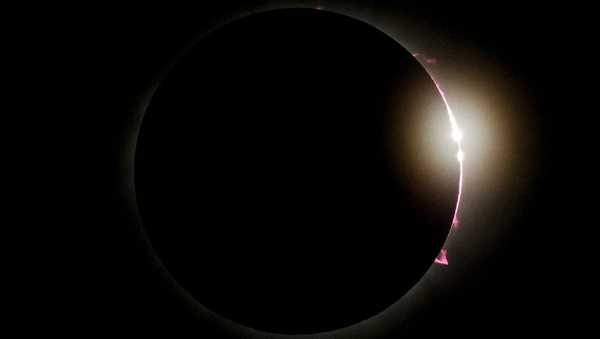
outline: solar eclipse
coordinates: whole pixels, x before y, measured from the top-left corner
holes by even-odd
[[[250,328],[277,333],[311,333],[335,330],[368,319],[398,301],[425,273],[433,261],[448,264],[443,244],[452,225],[457,226],[462,182],[463,134],[441,87],[414,55],[380,30],[355,19],[325,11],[294,9],[259,13],[229,23],[196,43],[175,63],[158,86],[141,125],[136,154],[136,194],[145,229],[162,266],[194,301],[211,311]],[[434,147],[439,157],[431,156]]]

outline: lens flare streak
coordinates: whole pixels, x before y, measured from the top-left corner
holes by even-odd
[[[444,103],[449,118],[451,130],[450,136],[457,146],[457,150],[456,157],[459,164],[459,173],[458,194],[452,220],[451,225],[451,229],[457,229],[459,225],[459,212],[462,195],[463,177],[463,172],[464,152],[462,146],[462,142],[463,134],[457,122],[454,114],[449,104],[444,91],[441,86],[432,73],[426,66],[427,65],[435,64],[429,61],[436,59],[428,58],[419,53],[414,53],[413,56],[420,62],[421,62],[427,72],[434,83]],[[446,248],[441,250],[434,262],[441,265],[448,265],[447,252]]]

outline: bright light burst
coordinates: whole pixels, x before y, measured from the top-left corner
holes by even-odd
[[[458,228],[459,222],[459,217],[458,219],[460,203],[462,195],[463,177],[463,172],[464,152],[462,146],[462,141],[463,135],[461,130],[459,127],[454,114],[449,104],[445,94],[439,83],[428,68],[425,66],[435,64],[429,61],[434,59],[428,58],[419,53],[414,53],[413,55],[423,66],[434,83],[444,103],[449,118],[451,130],[450,136],[457,146],[456,158],[459,164],[459,175],[458,194],[451,224],[452,229]],[[442,249],[435,260],[435,263],[443,265],[448,265],[447,254],[447,249]]]
[[[460,142],[462,139],[462,132],[460,129],[456,128],[455,129],[453,128],[451,135],[452,139],[456,142]]]

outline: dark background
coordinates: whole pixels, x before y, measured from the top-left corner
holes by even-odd
[[[574,334],[588,324],[591,313],[580,303],[592,298],[592,294],[580,294],[590,282],[586,276],[590,258],[580,254],[592,223],[580,211],[587,210],[592,203],[581,191],[590,186],[592,169],[582,159],[591,155],[584,147],[588,142],[584,129],[574,129],[590,110],[590,81],[583,70],[589,60],[581,42],[580,16],[583,9],[536,6],[527,7],[521,3],[463,5],[452,3],[417,6],[356,2],[330,2],[331,6],[352,7],[357,14],[383,12],[388,17],[400,16],[485,52],[510,71],[527,93],[535,143],[529,168],[534,175],[521,179],[527,188],[513,206],[511,218],[494,222],[510,224],[511,232],[491,253],[465,269],[465,276],[450,289],[421,301],[403,322],[382,324],[373,335],[362,333],[360,337],[395,338],[405,336],[418,337],[430,335],[481,337],[496,334],[513,335]],[[195,337],[214,338],[244,336],[204,314],[192,314],[199,311],[180,307],[178,298],[160,292],[164,286],[148,284],[162,273],[148,269],[144,247],[131,225],[136,224],[120,188],[129,178],[120,178],[122,159],[115,159],[119,149],[132,146],[126,132],[135,121],[128,121],[128,112],[145,103],[140,98],[155,75],[191,40],[223,20],[268,2],[222,2],[192,8],[158,5],[135,8],[79,8],[76,15],[55,15],[51,21],[61,29],[51,37],[65,42],[51,44],[45,52],[66,51],[57,64],[57,83],[69,87],[62,96],[77,113],[68,116],[57,114],[66,153],[64,169],[59,169],[53,199],[60,202],[58,224],[72,226],[51,247],[65,252],[64,256],[45,265],[41,290],[51,296],[50,310],[28,312],[30,319],[44,318],[53,329],[83,337],[99,332],[140,336],[159,333],[169,337],[183,337],[190,332]]]

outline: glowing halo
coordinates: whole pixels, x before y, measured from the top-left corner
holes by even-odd
[[[459,222],[459,215],[460,203],[462,195],[463,177],[463,172],[464,152],[462,146],[462,142],[463,134],[457,122],[454,114],[450,106],[443,90],[441,86],[426,65],[436,64],[436,59],[424,57],[421,53],[413,53],[413,55],[421,64],[434,83],[444,103],[449,118],[451,130],[450,136],[457,146],[456,158],[459,164],[459,178],[457,199],[451,223],[451,228],[454,229],[458,228]],[[447,250],[443,247],[434,262],[441,265],[448,265],[447,254]]]

